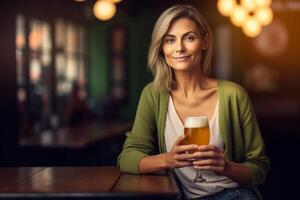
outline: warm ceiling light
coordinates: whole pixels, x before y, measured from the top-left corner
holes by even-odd
[[[260,33],[262,28],[261,27],[261,26],[257,20],[253,17],[249,17],[246,21],[243,26],[243,32],[249,37],[255,37]]]
[[[94,4],[93,11],[93,12],[96,18],[99,18],[97,19],[105,21],[110,19],[114,16],[116,12],[116,8],[115,4],[106,0],[99,0]]]
[[[256,5],[255,0],[241,0],[241,5],[242,5],[249,11],[254,11],[256,9]]]
[[[236,4],[236,1],[234,0],[219,0],[217,4],[218,9],[220,13],[224,16],[229,16],[234,8],[235,8]]]
[[[75,0],[73,1],[80,2],[85,2],[87,0]]]
[[[273,18],[273,13],[271,8],[267,7],[263,7],[259,8],[255,13],[255,16],[259,21],[262,25],[267,25],[271,23]]]
[[[273,12],[271,6],[272,0],[238,0],[240,1],[234,0],[218,0],[217,5],[218,10],[222,15],[230,17],[231,23],[238,27],[242,27],[243,31],[247,36],[251,37],[255,37],[261,32],[262,26],[265,26],[271,23],[273,19]]]
[[[273,0],[255,0],[256,5],[259,7],[269,7],[271,5],[272,1]]]
[[[232,23],[237,26],[242,26],[247,18],[248,14],[246,11],[246,9],[242,6],[238,5],[240,6],[236,6],[232,13],[231,18]]]

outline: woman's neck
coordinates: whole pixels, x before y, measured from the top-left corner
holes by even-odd
[[[199,92],[204,91],[206,88],[207,90],[207,82],[208,78],[204,76],[201,72],[197,71],[198,72],[193,71],[191,72],[181,71],[177,71],[173,74],[175,74],[176,82],[176,87],[174,91],[175,92],[179,94],[182,98],[188,98],[194,96]]]

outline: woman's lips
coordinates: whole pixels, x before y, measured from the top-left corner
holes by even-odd
[[[189,56],[180,56],[176,57],[172,57],[177,61],[182,62],[182,61],[186,61],[191,57]]]

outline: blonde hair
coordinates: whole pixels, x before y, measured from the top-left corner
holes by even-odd
[[[193,7],[189,5],[177,5],[171,7],[163,12],[160,16],[156,22],[153,30],[152,35],[148,56],[148,66],[152,72],[154,76],[154,84],[155,88],[161,90],[166,89],[170,91],[176,86],[176,82],[174,76],[173,71],[168,65],[165,60],[162,48],[162,42],[165,35],[174,21],[179,18],[187,18],[191,19],[196,23],[200,33],[202,37],[207,36],[208,40],[207,48],[204,50],[202,50],[202,58],[201,62],[202,68],[202,73],[205,75],[210,75],[211,71],[211,63],[213,47],[212,33],[206,21],[202,15]]]

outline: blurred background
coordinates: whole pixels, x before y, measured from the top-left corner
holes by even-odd
[[[300,1],[292,0],[147,0],[1,0],[0,25],[1,29],[0,44],[0,102],[1,112],[0,141],[0,166],[80,166],[115,165],[117,156],[120,152],[125,138],[125,132],[131,128],[133,122],[140,93],[144,86],[152,80],[151,72],[147,68],[147,54],[154,23],[163,10],[175,4],[182,3],[193,5],[204,15],[213,30],[214,40],[213,77],[235,81],[243,86],[249,92],[266,145],[266,151],[271,160],[271,170],[265,184],[260,188],[265,199],[292,199],[296,196],[299,164],[298,146],[300,141],[299,125],[300,113],[300,53]]]

